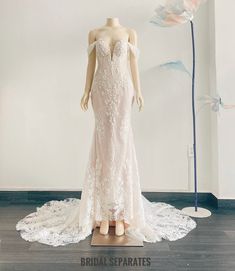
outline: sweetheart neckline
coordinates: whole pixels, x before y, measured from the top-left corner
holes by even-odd
[[[125,43],[129,43],[129,41],[127,41],[127,40],[123,38],[121,39],[117,39],[114,43],[113,50],[111,50],[110,44],[109,44],[104,40],[106,39],[100,38],[99,38],[95,41],[103,41],[107,46],[109,50],[110,60],[112,62],[113,62],[114,54],[115,49],[117,44],[122,41],[127,42]]]
[[[136,55],[138,59],[139,54],[139,50],[137,46],[131,43],[125,39],[124,38],[116,40],[114,45],[113,52],[111,52],[111,48],[110,47],[107,43],[105,39],[101,38],[99,38],[97,39],[88,45],[88,54],[90,54],[90,53],[94,47],[96,43],[98,43],[100,41],[105,44],[105,46],[108,51],[109,58],[112,63],[114,59],[114,53],[116,48],[117,44],[121,42],[125,42],[129,47],[134,55]],[[112,55],[111,54],[112,53],[113,53]],[[112,58],[110,57],[112,56]]]

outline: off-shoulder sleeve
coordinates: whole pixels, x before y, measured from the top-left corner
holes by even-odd
[[[137,59],[139,58],[140,52],[139,48],[131,43],[129,42],[128,41],[129,48],[130,50]]]
[[[92,42],[92,43],[88,45],[87,49],[88,57],[94,48],[96,44],[96,41]]]

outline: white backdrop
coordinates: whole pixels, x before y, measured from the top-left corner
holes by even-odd
[[[220,95],[224,104],[235,104],[235,93],[234,89],[235,81],[235,55],[234,51],[235,45],[234,24],[233,20],[235,7],[235,1],[232,0],[222,1],[217,0],[210,3],[210,16],[215,25],[211,24],[211,35],[210,40],[213,45],[211,49],[210,76],[211,93],[213,96],[216,90]],[[235,127],[234,123],[235,119],[235,108],[228,110],[222,109],[219,116],[212,114],[212,123],[211,127],[212,141],[212,192],[220,198],[223,199],[235,199],[235,168],[234,164],[235,158],[235,145],[234,141],[235,135]]]
[[[193,161],[187,158],[187,146],[192,144],[191,129],[191,93],[190,76],[180,71],[159,69],[158,65],[168,61],[181,60],[190,71],[191,69],[191,47],[190,24],[169,28],[160,28],[148,23],[158,2],[154,0],[139,1],[127,0],[99,1],[99,13],[93,1],[59,0],[20,0],[0,0],[0,148],[0,190],[74,190],[81,189],[89,151],[94,124],[92,109],[85,113],[80,110],[80,99],[84,90],[87,60],[87,36],[89,30],[104,25],[107,17],[118,17],[122,25],[136,29],[140,51],[139,65],[142,90],[145,100],[144,112],[138,113],[136,105],[133,111],[133,128],[141,179],[142,191],[193,191],[191,166]],[[197,12],[195,20],[195,30],[197,61],[196,87],[197,95],[209,93],[209,33],[208,3]],[[205,108],[197,115],[198,143],[198,169],[199,191],[208,193],[211,188],[211,150],[210,141],[211,133],[209,108]]]

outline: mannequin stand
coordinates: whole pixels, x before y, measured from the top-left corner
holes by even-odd
[[[115,235],[115,228],[114,226],[110,226],[109,229],[109,231],[107,235],[104,235],[100,234],[99,229],[99,227],[96,227],[93,231],[91,243],[91,246],[125,246],[142,247],[144,246],[142,241],[136,240],[124,234],[125,235],[119,236]]]

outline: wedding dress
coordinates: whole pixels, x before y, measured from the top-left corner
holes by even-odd
[[[99,226],[101,220],[123,220],[130,225],[125,230],[125,234],[131,237],[148,242],[156,242],[164,239],[173,241],[185,236],[196,227],[196,222],[180,210],[169,204],[162,202],[150,202],[141,193],[139,175],[132,130],[131,123],[131,111],[133,103],[134,91],[130,73],[129,60],[131,53],[138,58],[139,54],[139,48],[124,39],[117,40],[112,51],[108,44],[100,38],[89,45],[87,49],[89,55],[95,47],[98,66],[93,79],[91,90],[91,99],[95,120],[95,126],[89,158],[82,190],[81,199],[73,198],[68,198],[64,200],[52,200],[39,207],[32,213],[18,221],[16,228],[24,239],[31,242],[35,241],[54,246],[66,245],[70,243],[76,243],[90,235],[95,227]]]

